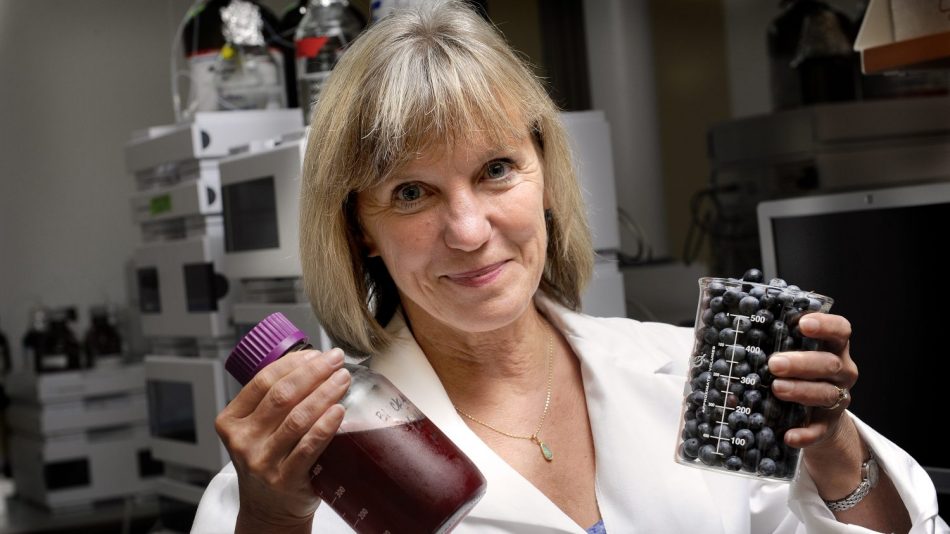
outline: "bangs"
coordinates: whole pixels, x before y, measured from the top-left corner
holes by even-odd
[[[526,76],[524,69],[512,68],[512,62],[501,61],[497,50],[475,47],[469,41],[466,47],[449,36],[434,34],[414,36],[409,43],[402,42],[401,54],[393,54],[373,70],[368,71],[360,108],[360,135],[359,152],[354,160],[371,163],[372,168],[363,168],[361,190],[380,183],[404,165],[431,150],[451,149],[458,145],[485,144],[494,147],[506,147],[537,129],[546,103],[536,82]]]

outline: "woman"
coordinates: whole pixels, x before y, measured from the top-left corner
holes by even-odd
[[[349,354],[374,355],[369,364],[392,381],[472,458],[489,480],[487,493],[456,532],[633,532],[850,532],[847,522],[881,530],[928,532],[947,528],[937,515],[933,486],[921,468],[902,451],[844,411],[858,371],[848,352],[849,326],[842,316],[816,314],[799,324],[805,335],[824,340],[835,352],[792,352],[771,361],[776,396],[818,408],[809,427],[787,431],[788,444],[805,448],[803,475],[790,485],[759,482],[678,466],[672,459],[692,330],[620,319],[595,319],[574,312],[591,270],[591,247],[580,195],[556,109],[540,85],[495,31],[463,4],[440,2],[392,15],[362,35],[340,61],[322,95],[313,118],[302,185],[301,247],[304,275],[315,311],[330,336]],[[208,486],[193,531],[350,532],[333,510],[320,504],[309,489],[308,470],[338,428],[344,411],[337,403],[349,383],[341,350],[294,352],[263,370],[220,415],[215,424],[234,461]],[[856,489],[869,450],[883,467],[880,483],[847,511],[832,512],[823,501],[841,499]]]

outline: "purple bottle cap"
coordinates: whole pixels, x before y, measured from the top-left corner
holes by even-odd
[[[281,313],[277,312],[268,316],[251,329],[238,343],[227,359],[225,366],[226,370],[243,385],[247,384],[257,373],[267,365],[278,359],[296,344],[307,339],[306,334],[300,330]]]

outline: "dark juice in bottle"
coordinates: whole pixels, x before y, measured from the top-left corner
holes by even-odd
[[[381,534],[447,532],[474,506],[485,489],[485,480],[480,473],[467,467],[468,461],[457,447],[426,417],[408,423],[380,428],[340,433],[335,436],[312,469],[311,485],[317,495],[358,532]]]

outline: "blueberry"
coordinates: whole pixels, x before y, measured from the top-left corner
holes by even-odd
[[[712,427],[710,423],[700,423],[697,427],[697,433],[696,437],[704,441],[708,441],[707,435],[708,436],[712,435]]]
[[[768,357],[764,350],[760,349],[759,350],[747,351],[747,358],[751,365],[756,369],[760,368],[767,363],[767,359]]]
[[[785,289],[787,292],[795,294],[796,293],[800,293],[802,289],[798,286],[793,284],[788,284]]]
[[[708,371],[704,371],[692,380],[691,384],[694,389],[701,389],[705,390],[706,385],[708,381],[712,378],[712,374]]]
[[[782,460],[784,456],[784,448],[777,444],[769,448],[769,449],[766,453],[766,457],[776,461],[776,462]]]
[[[748,449],[743,455],[743,468],[748,471],[755,471],[759,463],[761,455],[760,451],[756,449]]]
[[[701,461],[705,464],[711,466],[717,465],[720,460],[720,456],[716,452],[716,447],[711,444],[706,444],[701,447],[698,455]]]
[[[705,423],[708,423],[712,421],[712,410],[704,406],[696,409],[694,413],[695,414],[695,418],[700,424],[700,426]]]
[[[685,440],[682,446],[682,450],[683,456],[689,459],[694,459],[698,457],[701,445],[699,440],[695,438],[691,438],[686,440]]]
[[[743,316],[739,315],[734,317],[731,326],[736,329],[739,333],[743,333],[748,332],[751,328],[752,324],[750,318]]]
[[[725,391],[729,389],[730,383],[729,379],[725,376],[720,376],[716,378],[715,387],[721,391]]]
[[[749,423],[749,416],[744,413],[735,411],[729,414],[727,421],[730,427],[735,430],[744,429],[748,427]]]
[[[761,391],[754,389],[749,389],[743,393],[743,405],[753,410],[757,410],[760,406],[763,398]],[[764,420],[764,416],[758,412],[751,415],[750,420],[751,422],[751,417],[760,416]]]
[[[786,281],[780,278],[772,278],[768,283],[768,285],[775,288],[779,288],[783,289],[787,287],[788,285]]]
[[[725,310],[725,306],[723,300],[721,296],[716,296],[711,299],[708,306],[710,310],[717,313]]]
[[[785,292],[777,294],[777,298],[781,305],[786,308],[790,307],[794,299],[794,295],[790,293]]]
[[[702,320],[703,324],[709,326],[714,324],[714,319],[715,313],[711,310],[708,309],[703,312],[702,316]]]
[[[781,341],[779,350],[783,352],[791,351],[797,349],[797,342],[795,337],[791,336],[785,338]]]
[[[731,324],[730,318],[727,316],[726,312],[719,312],[714,315],[712,325],[721,330],[730,326]]]
[[[774,379],[774,377],[769,370],[767,363],[758,367],[757,373],[760,377],[761,383],[764,386],[768,386],[770,387]]]
[[[736,399],[736,403],[738,406],[738,399],[742,398],[746,388],[739,380],[733,379],[728,385],[727,389],[731,393],[733,398]]]
[[[748,292],[750,296],[754,297],[757,299],[759,299],[766,294],[765,289],[761,286],[755,286],[750,288]]]
[[[690,408],[685,411],[684,415],[684,419],[687,421],[692,421],[696,419],[695,409]]]
[[[729,441],[720,441],[718,447],[718,454],[720,455],[720,459],[729,457],[733,455],[733,447]]]
[[[713,429],[712,436],[714,436],[728,441],[733,437],[733,433],[731,428],[727,425],[716,425]]]
[[[730,360],[733,362],[740,362],[746,359],[746,349],[739,345],[730,345],[725,348],[725,356],[726,360]]]
[[[783,412],[782,406],[784,403],[780,400],[774,397],[769,396],[762,401],[761,412],[770,423],[779,420]]]
[[[694,419],[692,420],[685,421],[683,432],[683,439],[693,438],[697,437],[698,424],[696,420]]]
[[[809,305],[810,299],[806,296],[798,295],[793,299],[792,305],[800,310],[807,310]]]
[[[773,459],[767,458],[762,458],[759,463],[757,471],[760,475],[767,476],[773,476],[776,472],[776,465]]]
[[[760,450],[769,450],[776,442],[774,431],[769,426],[764,426],[755,434],[756,444]]]
[[[764,279],[764,275],[762,271],[755,268],[751,268],[744,273],[741,278],[744,281],[750,282],[761,283]]]
[[[718,390],[714,388],[709,388],[707,396],[707,401],[716,405],[721,405],[724,397],[722,393]]]
[[[712,369],[713,373],[717,373],[723,375],[728,374],[730,370],[730,364],[728,360],[724,358],[720,358],[713,362]]]
[[[714,327],[708,327],[702,330],[702,340],[709,344],[713,345],[719,342],[719,331]]]
[[[722,295],[724,304],[727,308],[731,308],[736,307],[740,300],[740,291],[734,288],[730,288]]]
[[[749,429],[755,431],[759,431],[764,427],[765,423],[765,417],[760,413],[754,413],[749,416]]]
[[[746,334],[746,340],[752,345],[758,346],[767,339],[767,334],[764,330],[757,328],[751,328]]]
[[[736,330],[731,328],[727,328],[720,331],[717,337],[718,341],[722,343],[727,344],[735,343],[738,337]]]
[[[777,306],[779,302],[776,295],[767,292],[764,296],[760,297],[760,309],[773,309]]]
[[[774,319],[774,314],[770,310],[766,309],[760,309],[755,312],[755,317],[763,319],[759,321],[757,323],[767,327]]]
[[[751,430],[743,428],[735,432],[735,438],[736,446],[744,450],[751,449],[755,444],[755,435]]]
[[[758,374],[754,373],[746,373],[744,376],[745,380],[744,381],[745,384],[750,387],[754,387],[760,384],[761,380]]]
[[[690,394],[687,398],[690,407],[696,408],[702,406],[705,398],[705,392],[702,390],[696,390]]]
[[[820,300],[813,298],[809,298],[809,304],[807,310],[811,312],[816,312],[821,310],[822,304]]]
[[[731,456],[727,458],[724,464],[727,469],[733,471],[738,471],[742,468],[743,464],[743,460],[737,456]]]
[[[720,282],[716,281],[711,281],[706,288],[708,293],[714,297],[721,296],[726,290],[725,285]]]
[[[760,305],[759,299],[753,296],[749,295],[740,300],[739,305],[739,310],[741,314],[747,315],[751,315],[755,313],[759,309]]]
[[[747,361],[743,361],[733,367],[733,375],[741,377],[747,375],[751,373],[751,365]]]

